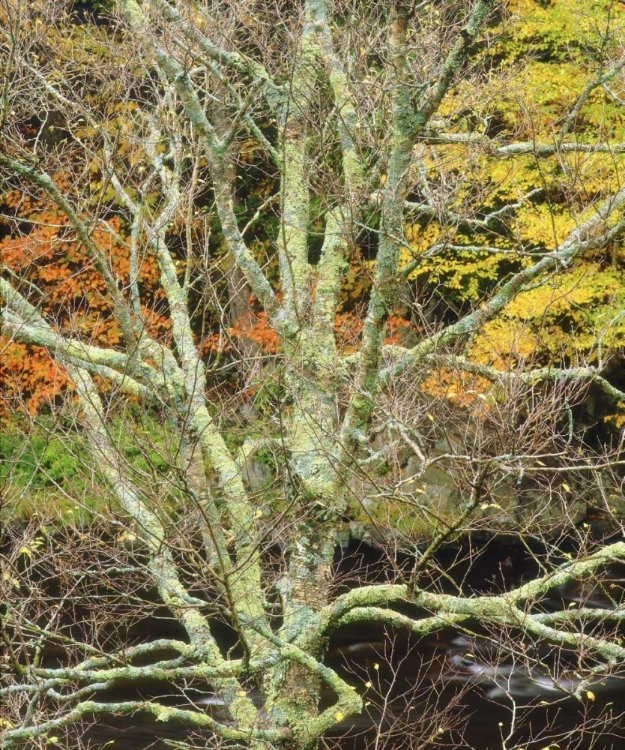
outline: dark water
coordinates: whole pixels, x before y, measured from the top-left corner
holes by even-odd
[[[362,716],[345,719],[326,739],[326,744],[348,750],[446,747],[482,750],[550,750],[605,748],[625,749],[625,683],[616,676],[593,684],[580,699],[572,695],[579,682],[575,676],[576,654],[567,654],[544,643],[529,642],[516,633],[487,633],[475,622],[462,631],[450,629],[421,640],[375,627],[343,629],[331,640],[326,663],[344,676],[363,696],[367,705]],[[455,550],[443,554],[439,562],[453,580],[461,581],[464,592],[484,593],[514,586],[537,573],[532,564],[520,550],[497,543],[471,559]],[[168,740],[189,741],[200,748],[211,744],[209,737],[191,737],[189,728],[176,724],[166,725],[139,714],[129,718],[107,718],[87,730],[83,740],[93,748],[106,746],[127,750],[166,749]],[[354,548],[338,565],[344,572],[367,569],[370,583],[390,577],[388,560],[369,548]],[[132,642],[170,636],[166,620],[145,620],[132,630]],[[184,704],[168,685],[147,682],[140,690],[140,696],[173,705]],[[577,590],[556,591],[542,604],[546,610],[577,605],[580,595]],[[107,700],[122,700],[139,697],[134,687],[102,697]],[[605,606],[600,594],[584,594],[586,606]],[[332,704],[332,695],[326,695],[321,708]],[[221,710],[211,705],[204,710],[215,712]]]
[[[479,659],[470,659],[464,654],[476,652],[462,648],[462,636],[451,632],[414,644],[408,639],[378,633],[369,641],[358,640],[363,633],[353,633],[355,640],[347,643],[350,633],[342,634],[341,645],[335,645],[327,663],[347,676],[369,703],[363,715],[345,720],[326,739],[328,745],[338,745],[341,749],[444,747],[486,749],[557,748],[625,748],[625,721],[620,714],[625,708],[624,684],[614,678],[592,688],[594,700],[576,698],[546,681],[543,675],[536,684],[530,674],[509,675],[502,664],[500,676],[470,675],[454,666],[453,657],[461,658],[469,665],[480,665]],[[87,738],[98,745],[115,740],[113,747],[127,750],[166,749],[167,739],[190,740],[189,730],[183,726],[158,724],[148,717],[137,715],[131,719],[107,720],[89,730]],[[165,702],[176,702],[163,691],[164,686],[146,685],[143,691],[144,697],[157,697]],[[322,707],[331,704],[331,695],[326,695]]]

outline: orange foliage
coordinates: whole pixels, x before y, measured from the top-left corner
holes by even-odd
[[[0,403],[0,415],[10,414],[12,401],[14,400],[25,406],[29,413],[35,414],[44,406],[54,401],[68,385],[68,380],[64,371],[43,348],[12,342],[5,336],[0,336],[0,389],[2,396]]]
[[[410,331],[411,327],[410,322],[397,313],[392,313],[387,320],[387,335],[385,339],[385,345],[400,345],[402,344],[407,333]]]
[[[23,281],[19,288],[45,315],[58,330],[74,338],[109,347],[118,346],[122,334],[113,314],[110,298],[101,274],[79,241],[67,218],[47,199],[34,197],[16,190],[3,197],[2,209],[18,221],[4,226],[10,230],[0,242],[0,256],[5,267]],[[4,395],[5,407],[13,399],[19,399],[32,414],[55,401],[68,385],[68,377],[44,349],[13,342],[0,335],[0,386]],[[252,341],[263,353],[276,354],[280,340],[253,295],[247,301],[247,314],[241,317],[224,333],[215,321],[199,344],[204,354],[227,352],[232,348],[229,339]],[[359,345],[363,328],[365,304],[353,301],[361,298],[369,284],[368,275],[361,273],[367,264],[358,255],[353,258],[353,278],[348,274],[342,305],[349,304],[350,311],[337,313],[335,331],[338,348],[343,352],[354,351]],[[144,252],[139,262],[139,280],[143,318],[150,335],[162,339],[168,336],[171,324],[166,316],[159,284],[159,268],[153,256]],[[93,229],[91,235],[110,265],[121,289],[129,289],[130,260],[125,227],[121,218],[112,213]],[[401,344],[412,325],[396,310],[388,319],[386,344]],[[73,191],[69,178],[61,173],[54,176],[56,184],[69,195]]]
[[[237,320],[234,325],[229,330],[229,334],[234,337],[240,339],[246,339],[255,343],[265,352],[269,354],[273,354],[277,352],[279,340],[277,333],[268,322],[267,315],[263,310],[257,313],[248,313],[247,320],[243,319]]]
[[[485,378],[471,374],[461,370],[445,367],[441,367],[422,381],[421,386],[422,391],[438,399],[445,399],[459,407],[466,408],[478,406],[480,411],[488,410],[488,406],[485,402],[485,395],[491,390],[492,384]]]
[[[361,339],[364,320],[360,310],[353,312],[337,313],[334,326],[338,349],[347,353],[355,351],[357,349]]]
[[[104,280],[80,243],[68,221],[49,201],[14,191],[4,197],[2,207],[5,213],[12,213],[17,219],[16,225],[9,225],[10,232],[0,242],[0,256],[3,266],[22,280],[19,290],[33,302],[58,329],[72,337],[109,347],[118,345],[122,334],[112,314],[111,304]],[[0,336],[0,389],[3,393],[4,408],[0,403],[0,415],[8,410],[7,404],[14,398],[18,398],[32,414],[59,396],[68,383],[67,377],[60,366],[54,362],[44,349],[10,341],[6,336]],[[125,240],[125,231],[120,218],[114,216],[102,221],[92,233],[92,238],[110,263],[121,288],[127,288],[130,269],[129,252]],[[150,333],[158,337],[167,334],[170,322],[157,310],[155,289],[160,274],[153,256],[145,255],[139,263],[139,281],[143,297],[142,306],[145,323]],[[55,181],[60,188],[70,190],[63,174],[56,174]]]
[[[355,351],[359,346],[364,325],[364,310],[359,307],[352,312],[337,313],[334,326],[338,349],[347,353]],[[412,329],[410,322],[403,317],[398,311],[391,313],[387,321],[387,334],[385,340],[385,345],[401,345],[404,341],[406,336]]]

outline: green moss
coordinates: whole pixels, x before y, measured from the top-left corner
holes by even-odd
[[[84,449],[79,440],[69,442],[50,431],[51,426],[42,421],[36,425],[33,431],[26,432],[16,427],[7,427],[0,435],[0,482],[5,486],[12,485],[16,487],[28,488],[34,491],[62,486],[68,491],[72,490],[80,495],[84,494],[86,486],[79,468],[86,459]]]
[[[36,514],[48,518],[69,522],[85,520],[95,511],[104,511],[111,499],[98,474],[81,429],[75,426],[59,425],[58,421],[48,416],[39,418],[26,424],[17,421],[3,425],[0,434],[0,486],[3,490],[0,511],[3,518],[27,519]],[[132,417],[118,418],[113,423],[111,433],[131,471],[135,471],[145,480],[146,474],[153,477],[164,476],[170,471],[173,462],[168,457],[175,454],[175,448],[168,445],[168,429],[153,417],[142,415],[140,422]]]

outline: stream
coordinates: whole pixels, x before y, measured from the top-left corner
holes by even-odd
[[[330,641],[326,663],[346,678],[365,699],[365,711],[361,716],[346,718],[328,735],[326,744],[348,750],[448,747],[481,750],[584,750],[592,748],[625,749],[625,682],[614,676],[585,687],[580,699],[573,694],[581,681],[575,675],[575,654],[564,654],[547,644],[529,643],[513,632],[502,646],[496,634],[484,631],[477,622],[468,624],[463,631],[449,629],[420,640],[372,626],[342,629]],[[515,586],[537,573],[524,551],[493,542],[478,555],[471,556],[452,550],[441,553],[438,563],[448,573],[448,581],[460,581],[464,592],[487,593]],[[86,731],[84,743],[93,750],[105,746],[125,750],[166,750],[166,740],[193,741],[189,728],[176,724],[159,723],[142,714],[127,718],[105,717]],[[188,686],[185,693],[174,694],[170,685],[146,682],[139,691],[140,698],[183,706],[191,698],[198,708],[221,718],[219,701]],[[390,575],[388,562],[382,554],[364,545],[352,545],[337,565],[344,572],[367,569],[369,582],[385,580]],[[572,588],[554,591],[541,604],[546,611],[583,605],[600,608],[607,606],[605,593]],[[128,636],[132,643],[173,636],[171,620],[151,618],[134,625]],[[102,694],[101,700],[124,700],[138,697],[136,687],[119,687],[114,694]],[[610,585],[620,600],[625,570],[611,571]],[[332,695],[323,695],[321,709],[332,704]],[[195,738],[198,747],[207,747],[206,738]]]

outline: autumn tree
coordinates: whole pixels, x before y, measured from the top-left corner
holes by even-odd
[[[482,636],[530,673],[546,643],[558,653],[546,679],[551,689],[592,702],[595,683],[619,671],[625,655],[617,630],[624,613],[617,593],[603,606],[544,608],[544,597],[579,580],[593,590],[625,556],[625,543],[605,540],[588,522],[588,506],[600,510],[612,530],[620,528],[620,443],[586,441],[581,413],[590,394],[608,400],[615,421],[625,395],[603,375],[618,348],[622,316],[607,278],[620,275],[625,188],[621,186],[622,9],[604,0],[586,14],[584,4],[453,0],[447,3],[320,0],[285,2],[122,0],[90,9],[67,2],[2,0],[1,169],[4,207],[1,278],[3,373],[18,397],[20,369],[45,352],[56,383],[43,400],[83,454],[80,469],[92,482],[75,500],[79,508],[90,491],[102,496],[91,521],[51,530],[39,520],[7,534],[0,631],[3,640],[1,748],[78,740],[87,719],[146,712],[160,721],[194,727],[208,744],[313,748],[330,729],[363,710],[363,686],[327,664],[328,643],[340,628],[363,623],[421,637],[453,626]],[[479,595],[452,581],[437,560],[444,546],[500,531],[517,538],[535,562],[535,578]],[[369,581],[364,569],[342,584],[334,562],[348,525],[386,551],[386,582]],[[126,626],[160,608],[177,624],[178,637],[128,643]],[[148,678],[166,685],[179,702],[141,699],[138,689]],[[595,321],[582,345],[566,341],[591,303]],[[223,712],[201,711],[197,694],[208,693]],[[577,73],[561,84],[550,79],[560,64]],[[50,643],[63,650],[56,664],[43,658]]]

